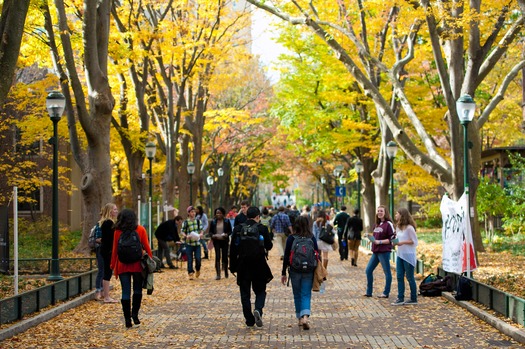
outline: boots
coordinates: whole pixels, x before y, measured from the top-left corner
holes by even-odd
[[[223,263],[223,267],[225,275],[225,278],[228,278],[228,267],[227,263]]]
[[[142,294],[133,294],[132,299],[132,305],[131,316],[135,325],[139,325],[140,323],[138,316],[139,311],[141,306]]]
[[[220,280],[221,279],[221,275],[220,262],[218,261],[217,260],[215,264],[216,274],[216,280]]]
[[[132,327],[131,316],[131,301],[129,300],[123,300],[122,298],[121,302],[123,313],[124,315],[126,328],[130,328]]]

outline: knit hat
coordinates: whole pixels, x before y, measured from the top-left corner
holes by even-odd
[[[193,210],[194,210],[196,209],[192,206],[189,206],[187,209],[187,213],[189,213]]]

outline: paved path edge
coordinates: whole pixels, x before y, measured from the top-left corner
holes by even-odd
[[[490,325],[497,329],[504,334],[525,345],[525,331],[513,326],[483,310],[477,307],[471,303],[467,301],[457,301],[454,297],[451,292],[443,292],[442,296],[449,301],[468,310],[471,313]]]
[[[28,319],[20,321],[7,328],[0,330],[0,341],[7,339],[27,330],[28,329],[39,324],[57,316],[62,313],[79,306],[95,298],[95,289],[71,300],[59,305],[52,308]]]

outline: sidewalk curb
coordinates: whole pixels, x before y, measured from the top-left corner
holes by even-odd
[[[69,310],[79,306],[95,298],[95,289],[60,305],[54,306],[50,309],[30,318],[18,322],[7,328],[0,331],[0,341],[7,339],[27,330],[41,323],[49,320]]]
[[[479,318],[488,324],[492,326],[504,334],[525,345],[525,331],[511,325],[503,321],[483,310],[475,306],[467,301],[457,301],[454,297],[451,292],[443,292],[442,296],[449,301],[454,303],[459,306],[466,309],[471,313]]]

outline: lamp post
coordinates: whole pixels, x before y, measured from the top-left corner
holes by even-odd
[[[156,150],[156,146],[154,142],[148,142],[145,146],[146,157],[148,158],[149,162],[149,189],[148,212],[148,229],[149,233],[148,236],[150,243],[151,248],[153,249],[152,230],[153,230],[152,225],[152,196],[153,192],[152,179],[152,162],[155,156]]]
[[[464,187],[467,204],[467,211],[465,216],[467,227],[470,223],[470,209],[469,186],[469,167],[468,150],[469,146],[468,137],[468,124],[473,120],[476,108],[476,104],[470,95],[466,94],[459,98],[456,103],[456,106],[459,119],[463,127],[464,133]],[[470,265],[470,252],[471,240],[471,234],[464,234],[467,238],[467,246],[465,250],[467,251],[467,277],[471,278]]]
[[[335,167],[333,171],[335,186],[336,188],[337,186],[337,179],[342,171],[343,167],[340,165],[339,165]],[[337,195],[335,195],[335,205],[336,211],[338,208],[337,199]],[[335,194],[337,194],[336,192]]]
[[[355,170],[357,174],[357,190],[358,194],[357,201],[357,208],[359,211],[359,215],[361,211],[361,180],[360,176],[363,171],[363,166],[362,162],[358,160],[355,165]]]
[[[320,180],[321,180],[322,188],[321,187],[322,191],[322,203],[324,209],[325,197],[325,190],[324,186],[326,183],[326,179],[323,175]]]
[[[209,205],[209,209],[210,213],[209,212],[209,217],[212,217],[212,186],[214,183],[214,179],[211,175],[207,177],[207,183],[209,187],[208,190]]]
[[[189,184],[190,186],[190,201],[189,205],[193,205],[193,201],[192,182],[192,177],[195,172],[195,164],[192,162],[188,162],[187,167],[187,173],[189,174],[190,178]]]
[[[345,179],[342,175],[340,178],[339,176],[339,181],[340,185],[344,187],[346,183],[346,177]],[[342,201],[342,207],[344,204],[344,200],[345,196],[343,196],[347,193],[343,192]]]
[[[149,162],[149,197],[152,198],[152,192],[153,194],[152,185],[152,162],[155,156],[156,152],[156,144],[153,142],[148,142],[145,147],[146,157],[148,158]]]
[[[50,274],[48,278],[49,281],[58,281],[64,278],[60,275],[59,260],[59,239],[58,235],[59,231],[58,214],[58,123],[60,120],[65,108],[65,98],[62,93],[56,91],[49,93],[46,99],[46,105],[50,118],[53,123],[53,136],[48,142],[53,145],[53,170],[52,193],[52,254]]]
[[[387,144],[386,149],[387,155],[390,160],[390,203],[389,207],[390,211],[390,215],[393,216],[394,214],[394,178],[393,173],[394,175],[394,169],[393,165],[395,156],[397,152],[397,145],[394,141],[389,141]]]
[[[224,170],[221,168],[219,168],[217,172],[219,177],[218,181],[219,199],[219,206],[222,205],[222,196],[221,187],[222,177],[224,174]]]

